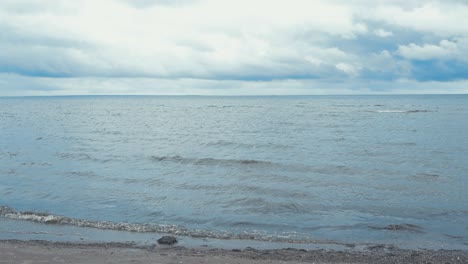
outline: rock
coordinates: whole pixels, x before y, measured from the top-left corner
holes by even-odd
[[[172,245],[178,242],[176,238],[172,236],[164,236],[159,239],[156,241],[160,244]]]

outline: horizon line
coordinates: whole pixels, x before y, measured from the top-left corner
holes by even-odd
[[[468,95],[468,93],[397,93],[393,94],[385,93],[371,93],[367,94],[283,94],[270,94],[272,95],[263,94],[241,95],[243,94],[235,95],[208,95],[188,94],[184,95],[178,94],[82,94],[60,95],[0,95],[0,98],[15,98],[38,97],[99,97],[103,97],[122,96],[120,97],[129,96],[136,96],[134,97],[142,96],[165,97],[286,97],[309,96],[401,96],[430,95]]]

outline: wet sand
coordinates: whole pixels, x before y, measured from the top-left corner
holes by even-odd
[[[43,241],[29,241],[5,240],[0,242],[0,263],[134,263],[159,263],[163,264],[184,263],[198,263],[213,264],[217,263],[236,264],[265,263],[468,263],[468,251],[454,250],[441,250],[437,251],[425,250],[403,250],[392,247],[378,246],[371,247],[363,251],[335,251],[315,250],[309,251],[293,249],[267,250],[257,250],[250,248],[235,250],[200,248],[169,247],[157,246],[139,247],[134,245],[114,243],[93,244],[59,243]]]

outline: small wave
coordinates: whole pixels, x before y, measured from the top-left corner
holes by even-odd
[[[224,239],[227,240],[235,239],[242,240],[251,240],[275,242],[294,243],[306,243],[339,244],[339,242],[331,241],[318,241],[311,238],[297,238],[297,233],[289,234],[280,234],[270,235],[257,231],[236,233],[232,233],[225,231],[214,231],[199,229],[189,229],[181,226],[160,224],[143,224],[88,220],[82,219],[78,219],[62,216],[39,212],[23,212],[17,211],[12,208],[5,206],[0,206],[0,217],[3,217],[16,220],[30,221],[39,223],[55,225],[67,225],[81,227],[101,229],[142,233],[162,233],[199,238]]]
[[[369,112],[382,113],[425,113],[432,112],[434,111],[426,110],[421,110],[415,109],[417,110],[381,110],[371,111]]]
[[[81,153],[57,153],[57,156],[64,159],[72,159],[85,160],[89,160],[93,159],[89,154]]]
[[[434,111],[426,110],[409,110],[405,112],[408,113],[421,113],[432,112]]]
[[[448,234],[445,234],[443,235],[452,239],[463,239],[466,237],[462,236]]]
[[[103,135],[122,135],[123,133],[119,131],[115,131],[101,130],[93,130],[95,131],[91,131],[91,133]]]
[[[107,157],[109,158],[97,158],[90,155],[86,153],[58,153],[55,155],[63,159],[80,160],[84,160],[101,163],[106,163],[117,160],[118,158],[119,157],[112,155],[108,155]]]
[[[179,234],[187,233],[187,230],[177,228],[176,226],[170,225],[158,225],[142,224],[120,223],[104,221],[96,221],[80,219],[76,219],[62,216],[39,212],[31,212],[27,211],[23,212],[18,211],[6,206],[0,206],[0,216],[12,219],[31,221],[40,223],[51,224],[69,225],[102,229],[117,230],[133,232],[155,232]]]
[[[403,110],[378,110],[373,112],[380,113],[404,113],[407,111]]]
[[[260,198],[239,198],[229,202],[229,205],[225,205],[225,207],[233,207],[239,206],[243,208],[248,211],[265,214],[270,214],[273,212],[276,214],[293,214],[304,213],[308,210],[302,205],[297,203],[287,202],[271,202],[266,199]]]
[[[196,107],[197,109],[210,108],[264,108],[260,106],[246,105],[206,105],[204,106]]]
[[[379,230],[402,231],[407,231],[421,233],[423,232],[423,228],[420,226],[412,224],[391,224],[387,226],[369,226],[369,228]]]
[[[9,158],[14,158],[18,156],[19,154],[19,152],[10,152],[6,151],[8,152],[0,152],[0,158],[4,157]]]
[[[217,141],[211,142],[204,144],[207,146],[218,146],[223,147],[228,146],[226,147],[243,148],[253,148],[251,149],[260,148],[266,148],[281,149],[290,148],[288,147],[290,146],[271,143],[254,143],[256,144],[243,143],[228,141],[223,140],[219,140]]]
[[[179,156],[151,156],[150,160],[161,162],[173,162],[185,164],[206,165],[270,165],[273,163],[266,161],[247,159],[226,159],[204,158],[186,158]]]
[[[386,145],[399,146],[406,146],[404,147],[411,146],[417,146],[417,143],[411,142],[388,142],[390,143],[386,143]]]
[[[28,162],[24,162],[20,164],[22,165],[21,166],[37,167],[41,167],[50,166],[52,165],[49,163]]]
[[[59,173],[62,175],[66,175],[72,177],[77,177],[90,178],[94,178],[98,176],[93,172],[91,171],[70,171],[68,172]]]
[[[410,176],[410,179],[417,181],[427,182],[440,180],[442,179],[441,175],[432,173],[420,173]]]
[[[0,174],[11,175],[16,175],[17,173],[18,172],[14,169],[10,169],[6,170],[0,170]]]

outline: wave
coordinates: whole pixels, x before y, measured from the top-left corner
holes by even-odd
[[[242,143],[229,141],[221,140],[217,140],[219,141],[209,142],[204,145],[209,146],[217,146],[224,147],[245,148],[251,148],[253,149],[260,148],[284,149],[289,148],[289,146],[285,145],[270,143],[254,143],[256,144]]]
[[[36,212],[26,211],[22,212],[6,206],[0,206],[0,216],[11,219],[29,221],[47,224],[68,225],[101,229],[115,230],[133,232],[145,233],[149,232],[160,233],[168,233],[178,235],[185,235],[195,237],[201,236],[202,237],[211,237],[203,230],[191,230],[173,225],[155,224],[139,224],[116,222],[87,220],[83,219],[78,219],[57,215],[40,212]],[[230,238],[226,235],[210,235],[215,238]]]
[[[419,109],[415,109],[417,110],[381,110],[371,111],[369,112],[382,113],[423,113],[434,112],[430,110]]]
[[[409,177],[409,178],[416,181],[425,182],[437,181],[441,181],[446,180],[441,175],[432,173],[419,173],[417,174]]]
[[[266,199],[260,198],[239,198],[229,202],[229,207],[235,207],[237,206],[246,207],[246,210],[258,213],[265,214],[269,214],[272,212],[279,214],[283,213],[298,214],[304,213],[308,212],[307,207],[298,203],[288,202],[271,202]]]
[[[0,152],[0,159],[4,157],[9,158],[14,158],[18,156],[19,154],[19,152],[12,152],[6,151],[8,152]]]
[[[107,155],[106,158],[100,158],[94,157],[89,154],[85,153],[56,153],[56,156],[62,159],[80,160],[83,161],[85,160],[100,163],[107,163],[113,161],[115,161],[119,159],[119,157],[114,155]]]
[[[401,231],[409,231],[413,232],[422,233],[423,231],[423,227],[417,225],[411,224],[391,224],[387,226],[374,226],[370,225],[369,228],[377,230],[382,230]]]
[[[154,161],[163,162],[172,162],[185,164],[204,165],[271,165],[272,163],[267,161],[248,159],[226,159],[204,158],[186,158],[176,155],[178,156],[151,156],[150,159]]]
[[[40,223],[54,225],[67,225],[80,227],[101,229],[141,233],[161,233],[198,238],[218,239],[229,240],[252,240],[269,242],[292,243],[336,244],[342,244],[341,242],[329,240],[317,240],[310,237],[306,237],[302,234],[294,233],[285,233],[270,235],[260,231],[246,231],[239,233],[232,233],[225,231],[212,231],[200,229],[189,229],[181,226],[160,224],[140,224],[104,221],[98,221],[79,219],[39,212],[33,212],[29,211],[21,212],[7,206],[0,206],[0,217],[3,217],[16,220],[30,221]]]

